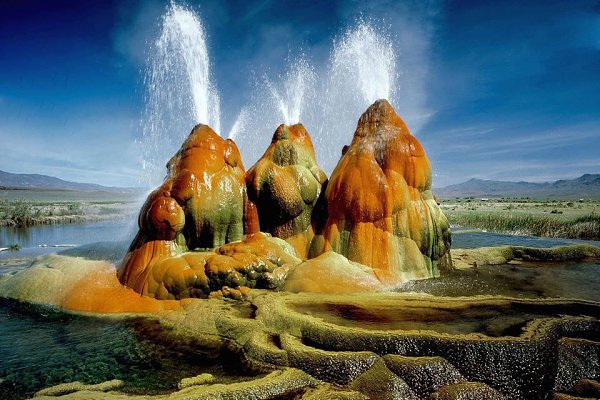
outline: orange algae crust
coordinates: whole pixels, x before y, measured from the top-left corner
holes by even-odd
[[[185,306],[185,302],[173,301],[161,301],[140,295],[131,289],[124,286],[119,282],[114,265],[108,262],[88,260],[83,258],[57,255],[49,255],[36,260],[30,267],[11,276],[3,277],[0,281],[0,297],[38,304],[55,306],[74,311],[96,313],[153,313],[166,310],[178,310]]]
[[[248,235],[241,241],[226,244],[209,251],[191,251],[179,253],[169,251],[168,243],[157,241],[147,243],[141,248],[131,254],[132,257],[145,257],[149,253],[152,258],[143,272],[139,275],[133,289],[144,295],[163,300],[172,300],[192,297],[193,298],[217,297],[224,296],[238,299],[244,297],[245,287],[274,289],[281,286],[289,270],[300,262],[291,246],[281,239],[271,237],[262,233]]]
[[[293,246],[300,258],[306,259],[314,233],[313,210],[322,191],[322,187],[328,178],[318,165],[310,136],[302,124],[288,126],[282,124],[276,129],[271,143],[261,158],[248,171],[246,179],[249,198],[257,207],[261,231],[270,233],[274,236],[284,239]]]
[[[186,300],[180,301],[171,300],[161,301],[146,296],[142,296],[131,289],[124,286],[119,282],[114,265],[106,263],[82,277],[66,294],[61,306],[66,309],[77,311],[100,313],[153,313],[168,310],[181,310],[183,305]]]

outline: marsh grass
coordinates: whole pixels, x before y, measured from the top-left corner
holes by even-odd
[[[59,216],[76,216],[83,215],[83,210],[81,204],[75,202],[65,203],[58,203],[54,204],[31,202],[20,199],[18,200],[0,200],[0,225],[21,226],[29,226],[44,223],[48,220],[48,217]]]
[[[600,214],[593,212],[589,214],[577,217],[549,216],[532,213],[516,213],[489,211],[469,210],[465,211],[446,211],[450,224],[467,227],[485,229],[498,232],[524,234],[536,236],[568,238],[590,240],[600,240]]]

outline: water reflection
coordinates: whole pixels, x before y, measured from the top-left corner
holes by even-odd
[[[415,292],[426,293],[438,296],[464,296],[493,295],[530,298],[541,298],[560,297],[600,301],[600,262],[596,261],[589,262],[531,263],[486,266],[465,270],[457,270],[446,274],[440,278],[408,282],[396,290],[402,292]]]
[[[558,318],[564,315],[577,316],[600,316],[600,308],[595,305],[582,304],[577,302],[560,304],[532,304],[516,302],[490,302],[467,304],[458,306],[444,303],[422,304],[408,302],[401,307],[391,307],[388,303],[362,306],[342,303],[325,303],[293,304],[292,308],[296,311],[313,316],[334,324],[351,327],[359,327],[372,330],[429,330],[442,333],[455,334],[481,333],[491,337],[520,336],[529,322],[544,317]]]
[[[581,243],[600,246],[600,241],[579,240],[575,239],[551,238],[504,234],[489,232],[466,230],[457,230],[453,228],[452,241],[452,248],[466,248],[489,247],[509,245],[533,247],[548,247],[577,244]]]
[[[28,227],[24,228],[10,227],[0,227],[0,247],[4,247],[14,243],[18,244],[23,248],[32,248],[46,245],[51,246],[69,244],[79,245],[96,242],[105,241],[130,240],[133,236],[132,224],[121,222],[101,222],[103,223],[81,224],[45,225]]]

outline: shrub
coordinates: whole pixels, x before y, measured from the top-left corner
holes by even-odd
[[[9,244],[8,247],[8,251],[19,251],[21,250],[21,246],[20,245],[15,243],[16,244]]]

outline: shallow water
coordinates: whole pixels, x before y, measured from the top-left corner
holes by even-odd
[[[409,282],[396,290],[400,292],[418,292],[441,296],[462,296],[493,295],[528,298],[538,298],[559,297],[600,301],[600,263],[597,259],[584,262],[535,263],[510,264],[493,266],[483,266],[467,270],[458,270],[439,278]]]
[[[71,316],[48,309],[27,306],[0,300],[0,398],[8,400],[26,398],[41,388],[76,380],[91,384],[113,379],[121,379],[127,382],[126,391],[134,393],[157,393],[175,390],[178,380],[205,372],[212,373],[224,382],[245,379],[249,374],[228,367],[240,364],[230,354],[211,359],[202,347],[176,343],[155,323],[139,320],[124,321]],[[454,272],[442,278],[410,282],[397,290],[448,296],[496,295],[527,298],[565,297],[600,301],[600,261],[594,260],[580,263],[529,263],[479,267],[475,269]],[[395,310],[373,310],[350,306],[323,305],[302,311],[342,324],[351,326],[362,325],[370,329],[422,329],[454,334],[476,332],[491,336],[518,336],[530,321],[541,316],[557,315],[566,311],[514,308],[475,308],[459,313],[433,313],[418,309],[411,313],[399,313]],[[0,274],[14,272],[27,267],[37,255],[53,253],[117,262],[123,257],[134,233],[134,225],[122,223],[96,223],[98,224],[41,226],[23,229],[0,228],[0,247],[13,243],[21,243],[22,252],[0,252]],[[600,244],[575,240],[531,237],[468,231],[456,231],[453,236],[453,248],[511,245],[546,247],[578,243]],[[43,245],[74,244],[72,248],[37,247]],[[579,310],[566,310],[567,314],[578,315]]]
[[[227,382],[243,380],[249,375],[234,367],[240,364],[233,355],[225,354],[218,355],[211,350],[175,340],[155,322],[138,319],[128,320],[102,319],[69,315],[46,308],[34,307],[0,299],[0,382],[0,399],[7,400],[27,398],[40,389],[61,383],[79,380],[85,383],[97,383],[113,379],[120,379],[126,382],[124,390],[130,393],[142,393],[153,394],[173,391],[181,379],[207,372],[216,376],[218,381]]]
[[[35,257],[47,254],[56,253],[86,257],[91,259],[117,262],[124,256],[128,246],[135,234],[136,224],[120,222],[100,222],[102,223],[84,224],[44,225],[24,228],[6,227],[0,227],[0,247],[5,247],[14,243],[21,245],[21,251],[0,251],[0,274],[13,273],[29,266]]]
[[[0,259],[12,257],[19,255],[40,255],[60,251],[61,247],[51,247],[56,246],[73,245],[77,246],[91,243],[109,241],[129,241],[134,237],[137,226],[133,223],[115,222],[100,222],[102,223],[80,224],[42,225],[22,228],[12,227],[0,227],[0,247],[5,247],[11,244],[19,244],[22,249],[18,252],[0,252]]]
[[[491,337],[510,336],[519,336],[523,331],[528,323],[536,319],[546,317],[559,317],[564,315],[600,317],[600,307],[588,306],[576,303],[559,305],[532,305],[515,302],[498,304],[474,304],[459,308],[446,307],[441,303],[435,306],[407,304],[404,308],[391,307],[383,305],[368,305],[364,307],[350,304],[322,303],[299,304],[290,306],[296,311],[313,316],[337,325],[363,328],[371,330],[388,330],[433,331],[441,333],[454,334],[480,333]]]
[[[499,233],[479,231],[467,230],[453,229],[452,234],[452,249],[464,248],[491,247],[497,246],[512,245],[543,248],[548,247],[578,244],[587,244],[600,246],[600,241],[593,241],[573,239],[554,238],[550,238],[520,235],[503,234]]]

